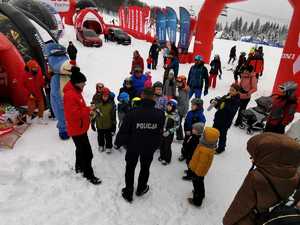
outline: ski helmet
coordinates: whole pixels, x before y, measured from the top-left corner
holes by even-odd
[[[199,107],[203,107],[203,103],[204,103],[202,99],[198,98],[194,98],[191,102],[191,104],[196,105]]]
[[[158,81],[153,84],[153,88],[158,88],[156,87],[163,88],[163,84],[159,81]]]
[[[287,95],[291,95],[297,90],[298,86],[298,84],[293,81],[289,81],[279,86],[279,88],[281,91]]]
[[[105,87],[103,88],[101,94],[102,92],[102,96],[109,96],[110,94],[110,90],[107,88]]]
[[[177,102],[175,99],[172,99],[168,101],[167,105],[170,105],[174,108],[172,109],[176,109],[178,103]]]
[[[120,94],[118,98],[119,101],[122,102],[129,102],[129,100],[130,98],[128,93],[127,92],[124,92],[120,93]]]
[[[246,56],[246,52],[241,52],[241,56]]]
[[[136,97],[132,99],[132,107],[135,108],[140,107],[141,103],[141,98],[140,97]]]
[[[196,61],[203,61],[203,57],[199,55],[196,55],[194,59]]]

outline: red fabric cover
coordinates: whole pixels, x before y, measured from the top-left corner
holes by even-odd
[[[38,99],[42,99],[43,97],[43,95],[42,90],[45,84],[45,81],[40,69],[40,67],[37,74],[38,75],[33,75],[33,74],[29,72],[25,72],[23,78],[23,83],[25,91],[26,97],[29,97],[30,94],[32,94]]]

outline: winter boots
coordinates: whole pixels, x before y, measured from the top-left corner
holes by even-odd
[[[148,192],[150,188],[149,189],[149,185],[148,185],[142,190],[137,190],[136,192],[136,196],[140,197],[147,193]]]
[[[100,185],[102,183],[101,179],[98,178],[94,176],[95,177],[89,178],[88,177],[88,181],[93,184],[96,185]]]

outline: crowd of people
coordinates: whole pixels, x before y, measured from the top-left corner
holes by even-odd
[[[158,161],[165,166],[169,165],[172,161],[172,145],[175,135],[177,140],[182,142],[180,161],[186,160],[187,168],[182,180],[193,181],[193,197],[187,200],[195,206],[201,206],[205,195],[204,179],[213,161],[214,155],[223,153],[226,148],[227,133],[237,116],[234,126],[241,126],[243,119],[242,111],[246,109],[251,99],[251,95],[257,91],[257,83],[263,72],[263,48],[251,49],[247,60],[246,55],[243,51],[239,58],[238,63],[233,73],[234,81],[225,95],[211,100],[209,110],[216,108],[212,127],[207,126],[202,97],[207,95],[210,87],[215,89],[217,78],[222,79],[222,68],[220,56],[216,55],[211,62],[209,71],[203,59],[199,54],[194,57],[195,63],[191,66],[188,76],[180,74],[179,66],[178,51],[175,45],[169,43],[162,49],[158,42],[154,41],[150,48],[147,63],[147,69],[157,70],[159,52],[163,51],[164,60],[163,65],[165,71],[161,78],[163,82],[159,81],[152,83],[151,71],[145,72],[144,61],[137,49],[133,54],[133,58],[129,76],[125,78],[117,96],[107,87],[102,83],[96,84],[96,90],[90,108],[86,105],[82,93],[87,79],[77,66],[72,67],[70,80],[64,88],[64,100],[65,116],[68,134],[72,139],[76,147],[76,156],[75,169],[76,173],[80,173],[92,183],[96,185],[101,183],[101,179],[97,178],[93,172],[92,163],[93,154],[87,133],[90,126],[98,135],[98,146],[99,152],[112,153],[113,149],[117,150],[126,149],[125,186],[122,190],[122,197],[129,202],[133,202],[135,168],[140,160],[140,172],[135,196],[142,196],[149,191],[148,179],[150,175],[149,171],[155,151],[159,150]],[[272,96],[273,102],[266,124],[265,132],[250,139],[247,148],[254,166],[249,172],[242,186],[224,218],[224,225],[255,224],[255,215],[266,210],[278,201],[268,186],[270,182],[274,185],[282,199],[289,197],[297,187],[299,180],[297,169],[300,164],[300,145],[290,138],[284,135],[286,126],[293,121],[297,106],[297,99],[295,95],[297,84],[291,81],[279,86],[279,93]],[[28,121],[31,120],[33,110],[38,106],[39,110],[38,117],[43,118],[44,103],[40,91],[44,84],[40,77],[36,77],[38,66],[30,61],[26,65],[27,78],[25,84],[29,96],[28,105]],[[76,53],[71,42],[68,50],[71,60],[76,61]],[[236,45],[230,51],[229,63],[236,60]]]

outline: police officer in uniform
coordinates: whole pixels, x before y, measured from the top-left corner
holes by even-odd
[[[163,112],[160,110],[155,108],[154,94],[153,89],[145,89],[142,94],[141,107],[135,109],[128,113],[124,119],[116,139],[116,145],[125,147],[127,151],[125,158],[126,162],[126,166],[125,179],[126,187],[122,189],[122,196],[127,202],[132,202],[134,189],[134,175],[136,166],[139,159],[141,168],[138,180],[138,184],[136,192],[136,196],[141,196],[149,191],[149,185],[147,184],[149,176],[149,171],[155,150],[159,148],[160,144],[161,136],[163,129],[165,117]]]

